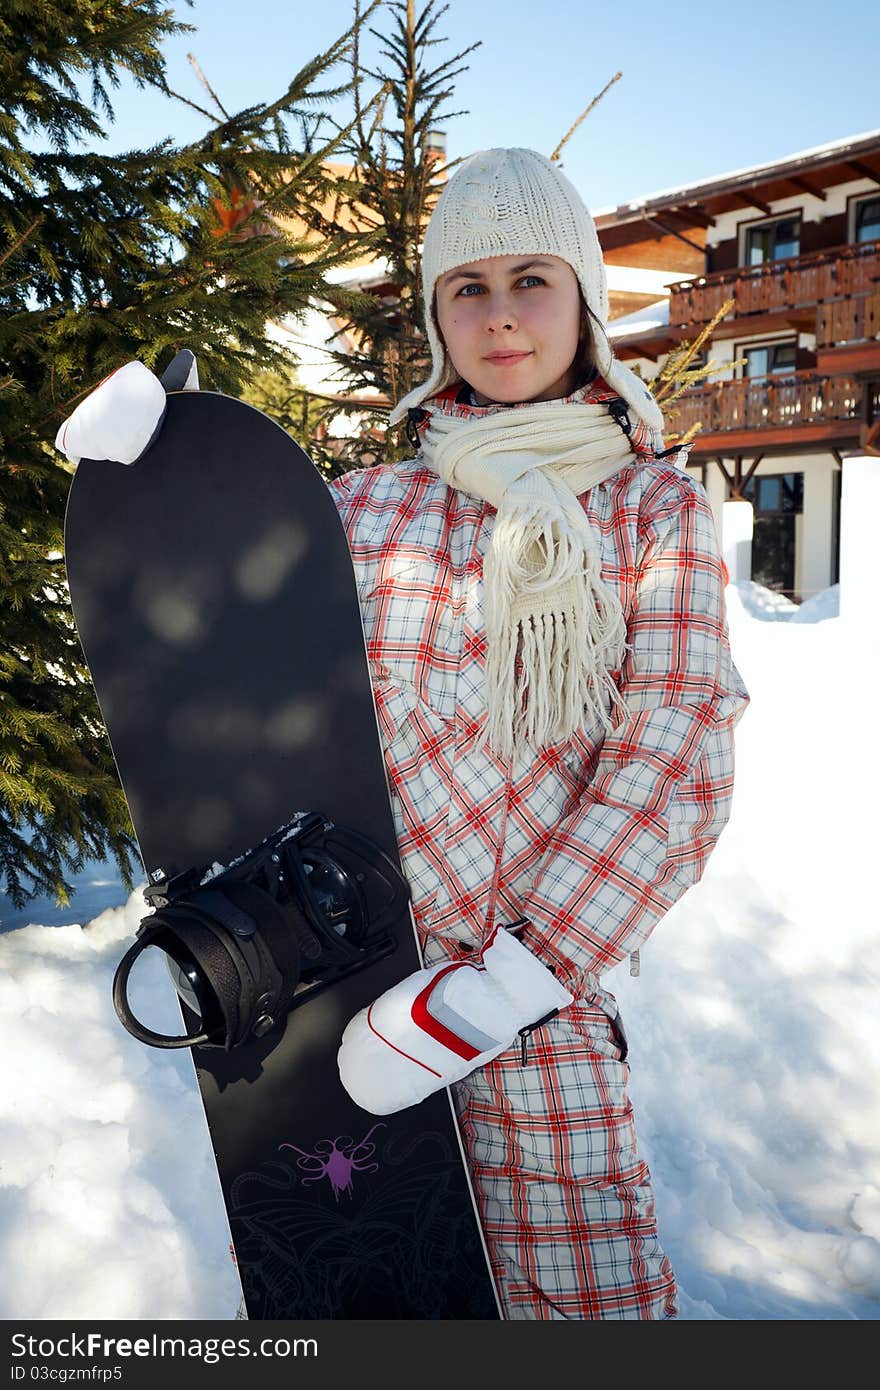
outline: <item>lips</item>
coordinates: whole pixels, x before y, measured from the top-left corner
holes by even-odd
[[[529,352],[505,352],[503,353],[494,353],[486,356],[485,360],[496,365],[512,365],[522,360],[532,354]]]

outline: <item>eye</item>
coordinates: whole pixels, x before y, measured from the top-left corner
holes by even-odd
[[[520,277],[517,284],[529,288],[533,287],[525,282],[531,281],[538,285],[543,285],[547,283],[542,277],[536,274],[530,274]],[[466,284],[457,291],[456,297],[475,297],[466,292],[472,290],[483,292],[483,286],[475,282],[471,282]]]

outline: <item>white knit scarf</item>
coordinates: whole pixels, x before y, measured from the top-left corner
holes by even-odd
[[[585,720],[598,719],[607,731],[613,727],[605,702],[627,709],[608,667],[620,667],[626,647],[624,615],[617,594],[602,581],[600,549],[577,497],[633,461],[631,444],[606,404],[552,400],[472,417],[444,412],[441,402],[424,403],[430,419],[421,441],[422,459],[450,486],[488,502],[498,510],[484,564],[484,598],[487,651],[485,683],[488,718],[483,743],[512,761],[527,743],[534,748],[568,739]],[[515,682],[515,656],[519,653],[523,667]]]

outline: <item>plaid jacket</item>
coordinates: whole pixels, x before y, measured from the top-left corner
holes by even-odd
[[[633,431],[633,462],[580,497],[601,549],[603,580],[617,589],[627,621],[629,651],[614,676],[630,710],[607,736],[600,724],[582,726],[568,742],[553,744],[510,764],[476,746],[485,718],[482,685],[485,657],[482,567],[496,512],[488,503],[447,487],[420,459],[348,473],[330,486],[350,540],[399,842],[420,937],[454,957],[480,944],[495,923],[526,916],[532,924],[522,938],[578,996],[603,993],[597,977],[643,943],[658,921],[700,876],[729,815],[734,776],[734,728],[750,698],[731,659],[725,615],[723,568],[712,513],[703,487],[681,469],[682,457],[656,459],[663,441],[640,423]],[[580,398],[605,401],[615,394],[597,377]],[[447,411],[478,413],[454,401],[455,388],[443,395]]]

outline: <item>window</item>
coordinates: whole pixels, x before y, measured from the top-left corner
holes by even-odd
[[[744,265],[753,266],[800,255],[800,216],[794,216],[745,228]]]
[[[880,239],[880,196],[859,200],[855,205],[855,222],[853,240],[857,242],[867,242]]]
[[[744,348],[737,352],[735,356],[744,356],[746,360],[743,369],[743,375],[751,379],[759,379],[772,374],[793,373],[796,367],[796,343],[792,341]]]
[[[756,582],[799,601],[794,591],[797,540],[796,517],[803,513],[803,473],[788,473],[776,475],[752,476],[742,493],[755,506],[751,578]]]
[[[753,476],[743,491],[743,495],[753,502],[756,513],[766,516],[783,515],[791,513],[800,514],[803,510],[803,473],[790,473],[788,474]]]

